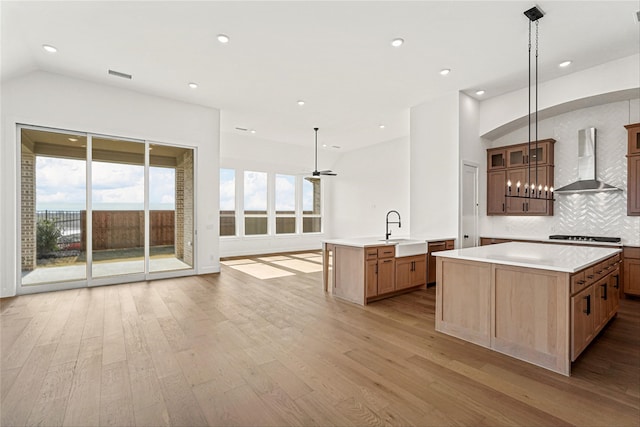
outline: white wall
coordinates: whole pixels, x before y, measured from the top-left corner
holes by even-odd
[[[17,196],[18,192],[18,137],[15,126],[19,123],[102,134],[196,147],[197,151],[196,168],[196,205],[197,252],[196,267],[198,273],[219,272],[218,218],[219,190],[219,110],[188,104],[43,72],[35,72],[2,83],[1,152],[2,179],[0,188],[2,200],[0,228],[3,240],[0,258],[0,297],[15,295],[19,274],[17,263],[19,237]]]
[[[329,212],[331,236],[337,238],[379,236],[382,240],[385,235],[386,214],[390,210],[396,210],[401,214],[402,226],[399,230],[396,224],[389,226],[394,236],[408,236],[412,230],[410,219],[409,194],[409,140],[405,137],[344,153],[336,162],[333,169],[339,174],[333,179],[330,196],[332,208]]]
[[[621,237],[626,245],[640,246],[640,217],[627,216],[627,159],[627,132],[623,125],[640,122],[640,99],[628,100],[581,109],[540,121],[538,125],[538,135],[540,139],[555,138],[555,188],[574,182],[577,178],[577,130],[594,126],[597,130],[597,154],[596,173],[598,179],[622,189],[624,191],[614,192],[556,195],[553,217],[483,216],[481,223],[481,231],[484,236],[533,237],[546,237],[552,234],[595,235]],[[526,142],[528,138],[528,128],[524,127],[485,145],[494,147]]]
[[[598,97],[603,94],[621,93],[624,97],[627,92],[636,93],[624,99],[639,97],[640,55],[636,54],[581,71],[569,74],[553,80],[540,83],[538,89],[539,109],[541,117],[546,117],[545,110],[553,111],[554,107],[560,106],[565,104],[572,105],[580,100]],[[479,131],[481,135],[494,139],[493,135],[502,136],[507,132],[499,132],[500,128],[505,126],[508,133],[525,125],[528,112],[527,102],[529,89],[525,88],[486,100],[481,102]],[[556,108],[556,114],[570,111]]]
[[[459,170],[459,92],[452,92],[412,108],[410,114],[410,198],[411,236],[450,238],[458,236]]]
[[[220,167],[238,170],[243,170],[304,176],[309,176],[314,168],[314,135],[312,129],[309,136],[309,143],[304,145],[296,145],[261,139],[258,135],[226,133],[221,134],[220,153]],[[324,233],[305,234],[301,235],[220,237],[220,251],[221,257],[272,253],[301,250],[317,249],[321,248],[321,242],[329,232],[330,226],[326,220],[331,214],[330,188],[334,180],[342,175],[338,177],[328,177],[322,181],[324,196],[324,214],[323,223]],[[318,169],[335,169],[333,165],[340,152],[319,148],[318,161]]]

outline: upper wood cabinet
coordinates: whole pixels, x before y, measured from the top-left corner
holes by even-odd
[[[501,149],[488,150],[488,154],[487,159],[488,170],[503,169],[506,167],[506,150],[503,148],[499,148]]]
[[[525,183],[535,183],[536,187],[540,185],[550,187],[554,186],[554,139],[544,139],[536,142],[520,144],[506,147],[487,149],[487,215],[553,215],[553,201],[542,200],[534,198],[524,198],[506,197],[507,189],[507,182],[511,180],[512,188],[511,195],[517,195],[517,181],[521,182],[520,195],[525,197]],[[500,167],[500,158],[505,159],[505,167]]]
[[[627,216],[640,216],[640,123],[625,125],[628,132],[628,151],[627,158],[628,164],[627,179]]]
[[[628,132],[628,155],[640,154],[640,123],[636,123],[634,124],[626,125],[625,127]]]
[[[530,143],[522,144],[506,147],[506,168],[519,167],[536,164],[540,166],[549,164],[553,164],[553,152],[550,148],[555,141],[552,139],[544,139],[546,140],[533,141]]]

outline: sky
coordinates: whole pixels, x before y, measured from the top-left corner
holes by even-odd
[[[244,171],[242,184],[244,201],[244,209],[254,211],[267,211],[267,172]],[[295,211],[296,177],[292,175],[275,174],[275,207],[276,211]],[[220,169],[220,210],[227,211],[231,211],[235,210],[236,189],[235,174],[235,170],[231,169]],[[313,185],[307,181],[303,179],[303,210],[311,210],[313,206]]]
[[[86,208],[86,162],[82,160],[36,156],[36,210],[82,210]],[[92,201],[94,210],[144,209],[144,166],[109,163],[94,161],[92,169]],[[175,169],[171,168],[149,167],[150,209],[166,209],[173,210],[175,206]]]

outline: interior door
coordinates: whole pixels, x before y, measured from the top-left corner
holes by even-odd
[[[478,166],[468,163],[463,163],[462,194],[462,205],[461,210],[462,214],[461,223],[461,247],[476,247],[478,242]]]

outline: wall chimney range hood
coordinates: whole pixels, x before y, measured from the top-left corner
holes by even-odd
[[[621,191],[621,189],[597,180],[596,177],[596,128],[592,127],[590,128],[582,129],[578,131],[578,180],[568,185],[562,187],[555,190],[555,194],[585,193],[590,192]]]

